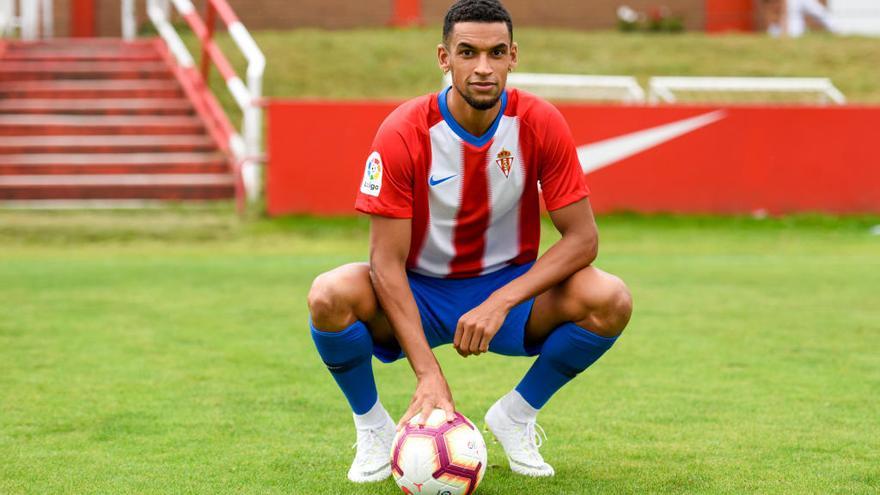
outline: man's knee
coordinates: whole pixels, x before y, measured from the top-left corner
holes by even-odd
[[[614,287],[609,297],[605,312],[607,321],[605,322],[609,332],[620,334],[628,324],[632,313],[633,303],[631,294],[625,283],[619,277],[614,277],[615,281]]]
[[[627,286],[620,278],[606,273],[606,287],[601,291],[602,295],[598,301],[594,300],[590,301],[589,317],[582,321],[584,327],[601,336],[611,338],[620,335],[628,324],[632,313],[633,303],[631,294]]]
[[[363,300],[372,294],[370,290],[363,289],[364,281],[359,280],[363,276],[361,267],[344,266],[320,275],[314,280],[308,295],[307,301],[310,314],[314,326],[324,331],[341,331],[353,323],[357,318],[357,310],[364,310],[357,305],[363,306],[369,302]],[[370,294],[358,294],[366,291]]]
[[[335,315],[340,312],[341,307],[343,306],[340,295],[330,279],[332,278],[329,273],[324,273],[315,278],[308,294],[307,302],[310,315],[315,326],[323,329],[328,321],[333,320]]]

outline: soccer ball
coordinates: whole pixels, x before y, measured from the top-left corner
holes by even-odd
[[[434,409],[423,427],[417,425],[421,415],[417,415],[394,437],[392,456],[392,474],[399,487],[408,495],[471,495],[476,489],[486,472],[487,454],[484,438],[474,424],[461,414],[456,412],[454,422],[447,423],[444,410]]]

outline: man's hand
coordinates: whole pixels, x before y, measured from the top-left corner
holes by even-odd
[[[422,413],[419,424],[423,426],[432,412],[435,408],[443,409],[446,414],[446,420],[452,422],[455,417],[455,409],[450,389],[442,373],[437,373],[420,378],[410,405],[406,412],[397,425],[398,429],[402,428],[415,414]]]
[[[506,318],[509,310],[503,306],[494,302],[490,298],[463,315],[459,320],[456,329],[453,342],[455,348],[461,356],[478,355],[488,351],[489,343],[498,331]]]

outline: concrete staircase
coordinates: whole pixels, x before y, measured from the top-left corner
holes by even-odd
[[[115,39],[64,39],[38,42],[9,42],[0,49],[0,205],[24,206],[133,205],[154,201],[225,200],[235,197],[235,182],[230,162],[208,131],[166,59],[152,40],[125,42]]]

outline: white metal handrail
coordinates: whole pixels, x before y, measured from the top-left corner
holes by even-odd
[[[645,92],[634,77],[628,76],[583,75],[565,74],[521,73],[512,73],[508,78],[508,83],[512,86],[535,92],[539,92],[544,96],[551,98],[582,99],[614,99],[632,103],[645,101]]]
[[[16,16],[16,0],[0,0],[0,37],[13,35],[16,28],[18,27],[21,39],[29,41],[36,40],[40,38],[52,38],[54,29],[53,0],[18,0],[18,12]]]
[[[829,78],[821,78],[729,77],[652,77],[649,81],[649,101],[653,103],[661,102],[672,103],[677,101],[674,91],[706,92],[713,91],[742,92],[793,92],[800,93],[813,92],[821,94],[824,102],[830,101],[843,106],[846,102],[846,98],[834,85]]]
[[[134,0],[122,0],[121,9],[121,31],[124,40],[131,41],[135,39],[136,35],[136,21]]]
[[[529,73],[515,72],[508,75],[507,85],[532,92],[542,97],[553,99],[582,100],[613,100],[631,103],[645,102],[645,92],[634,76],[615,76],[593,75]],[[444,83],[447,87],[452,82],[451,75],[447,74],[444,78]]]
[[[44,38],[51,38],[54,34],[54,15],[53,0],[41,0],[40,5],[41,15],[39,16],[42,21],[42,32]]]
[[[39,33],[38,34],[39,5],[37,2],[33,1],[22,0],[19,5],[20,19],[19,23],[21,40],[37,40]]]
[[[14,33],[15,28],[19,28],[21,39],[26,40],[36,40],[42,38],[52,38],[54,34],[54,0],[19,0],[18,5],[19,16],[16,16],[16,0],[0,0],[0,37],[9,36]],[[133,40],[136,36],[135,0],[121,0],[121,22],[123,38],[128,41]]]
[[[213,31],[213,17],[207,24],[201,20],[190,0],[156,0],[148,0],[147,9],[149,17],[181,67],[189,69],[195,66],[194,59],[169,20],[171,5],[184,17],[202,42],[204,48],[203,57],[209,57],[215,64],[226,82],[227,87],[243,114],[241,133],[233,133],[229,137],[229,146],[240,166],[241,176],[248,199],[254,202],[260,196],[260,179],[262,110],[260,104],[263,76],[265,68],[265,57],[250,34],[223,0],[208,0],[209,18],[213,8],[227,26],[231,38],[243,54],[247,62],[247,85],[239,77],[211,38]],[[202,76],[207,80],[207,64]]]
[[[12,33],[12,32],[17,25],[18,20],[15,15],[15,4],[14,0],[0,0],[0,38]]]

